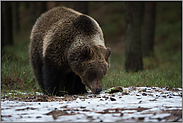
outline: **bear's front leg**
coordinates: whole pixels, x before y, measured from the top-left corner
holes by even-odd
[[[60,88],[59,88],[61,96],[62,95],[67,94],[72,95],[70,94],[74,94],[74,73],[73,72],[69,72],[64,74],[63,75],[60,82]],[[63,68],[63,71],[67,69],[65,68]]]
[[[75,77],[74,80],[75,78],[74,83],[74,93],[77,94],[87,93],[85,86],[82,82],[81,78],[77,75],[75,73]]]
[[[87,92],[85,88],[85,86],[81,81],[80,77],[73,72],[72,71],[67,73],[61,75],[63,75],[60,80],[59,90],[59,94],[57,95],[61,96],[59,95],[70,94],[68,95],[77,94],[85,93]],[[66,69],[62,68],[64,72],[64,70]]]

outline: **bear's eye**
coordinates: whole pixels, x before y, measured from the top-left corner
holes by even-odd
[[[91,59],[94,54],[92,49],[88,46],[84,46],[83,48],[82,46],[81,52],[81,56],[85,59],[87,60],[88,58],[88,60]]]
[[[81,56],[78,58],[80,62],[84,60],[85,59]]]

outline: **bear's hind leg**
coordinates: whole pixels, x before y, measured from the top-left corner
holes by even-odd
[[[45,91],[47,95],[56,95],[56,94],[59,90],[60,76],[60,72],[58,70],[48,66],[47,64],[44,64],[43,69],[43,78],[45,87]]]
[[[43,64],[42,59],[38,56],[40,56],[38,52],[36,46],[33,50],[31,47],[30,60],[31,64],[33,68],[34,74],[42,91],[45,95],[45,87],[43,81],[43,75],[42,70]]]

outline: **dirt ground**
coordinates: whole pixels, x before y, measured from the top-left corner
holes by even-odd
[[[106,93],[107,91],[103,92],[100,94],[89,94],[91,93],[80,95],[66,95],[61,97],[41,95],[32,96],[30,95],[22,98],[6,96],[1,97],[1,121],[7,122],[16,121],[27,121],[31,122],[40,121],[53,121],[76,122],[182,122],[182,88],[171,88],[167,87],[163,88],[157,87],[127,87],[129,88],[124,88],[118,92]]]

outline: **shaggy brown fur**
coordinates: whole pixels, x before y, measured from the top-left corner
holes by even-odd
[[[86,15],[80,13],[68,8],[64,7],[57,7],[41,15],[37,20],[33,28],[30,36],[31,40],[29,54],[30,52],[30,62],[32,66],[37,80],[43,92],[48,95],[53,94],[59,95],[58,91],[66,91],[70,94],[82,93],[86,92],[85,85],[91,89],[93,93],[97,93],[101,91],[102,85],[102,79],[106,73],[109,67],[109,62],[108,58],[110,54],[110,48],[106,48],[104,44],[103,34],[101,29],[96,21],[92,18]]]

